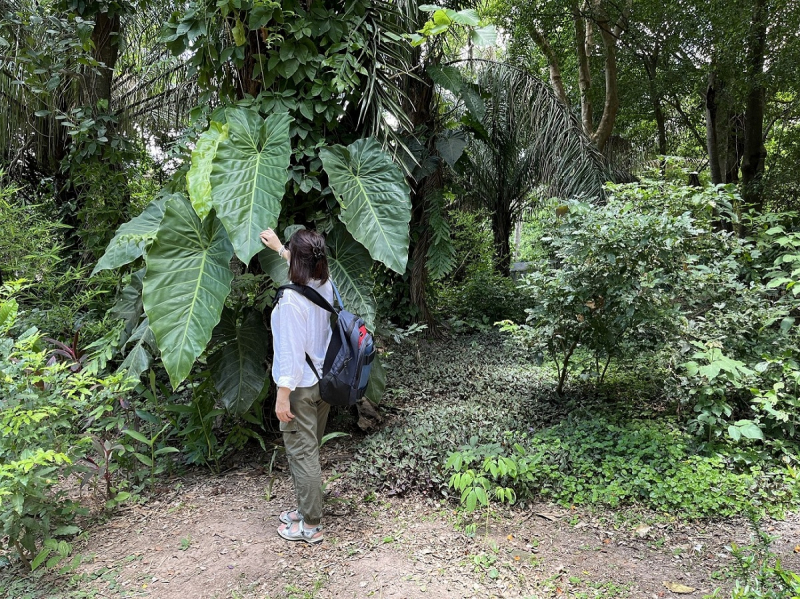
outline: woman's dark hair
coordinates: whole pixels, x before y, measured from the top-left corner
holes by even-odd
[[[290,252],[289,277],[293,284],[307,285],[310,279],[318,280],[323,283],[329,279],[329,268],[326,253],[326,246],[324,236],[314,231],[302,229],[295,232],[290,239],[287,248]]]

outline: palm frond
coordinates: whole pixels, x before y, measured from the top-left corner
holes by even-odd
[[[473,162],[473,175],[486,189],[501,188],[513,197],[512,205],[527,201],[527,196],[535,189],[548,196],[567,198],[603,198],[603,185],[609,178],[609,170],[602,156],[588,137],[583,133],[577,118],[556,97],[549,84],[514,66],[480,60],[483,64],[478,76],[478,84],[488,96],[484,121],[491,143],[475,140],[470,147],[470,155]]]

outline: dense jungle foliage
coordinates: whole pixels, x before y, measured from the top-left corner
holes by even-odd
[[[10,0],[0,4],[0,565],[68,570],[77,561],[69,543],[91,517],[84,495],[100,501],[105,512],[158,495],[159,481],[197,466],[218,474],[245,447],[277,452],[269,315],[275,290],[289,276],[284,262],[260,244],[258,232],[270,226],[285,240],[300,227],[325,233],[332,274],[349,309],[363,316],[381,343],[366,399],[335,421],[353,433],[388,415],[390,425],[360,433],[350,477],[385,491],[451,497],[467,510],[544,499],[570,505],[635,506],[690,519],[784,514],[800,507],[800,101],[800,13],[790,0],[736,0],[726,3],[498,0],[421,5],[403,0],[234,0],[206,1]],[[737,597],[778,597],[796,581],[778,566],[753,587],[743,581]]]

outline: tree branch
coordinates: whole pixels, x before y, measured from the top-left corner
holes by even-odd
[[[670,99],[669,97],[665,97],[665,99],[669,105],[673,107],[681,117],[701,147],[706,147],[706,141],[695,128],[691,121],[682,108],[678,99],[676,98]]]
[[[568,107],[569,104],[564,87],[558,59],[549,42],[540,30],[532,23],[528,28],[529,34],[544,55],[548,60],[550,79],[551,84],[558,98]]]

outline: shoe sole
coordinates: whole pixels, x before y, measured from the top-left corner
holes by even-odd
[[[291,536],[286,534],[279,528],[277,532],[284,539],[288,541],[303,541],[309,544],[317,544],[321,543],[324,539],[324,537],[314,538],[308,538],[302,535],[298,536]]]

